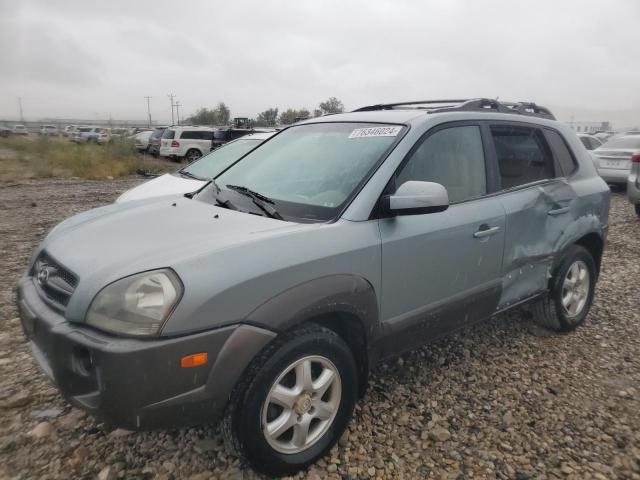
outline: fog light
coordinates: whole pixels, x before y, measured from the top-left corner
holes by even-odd
[[[87,348],[83,347],[75,347],[73,353],[73,370],[77,373],[86,376],[90,375],[93,370],[94,366],[93,359],[91,353]]]

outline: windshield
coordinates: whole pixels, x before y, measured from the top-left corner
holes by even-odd
[[[242,186],[269,198],[275,202],[275,206],[282,215],[309,221],[325,221],[334,218],[371,173],[402,131],[402,126],[356,123],[319,123],[292,127],[275,136],[268,142],[248,154],[240,161],[216,178],[217,185],[224,190],[229,185]]]
[[[197,177],[205,179],[210,179],[218,175],[233,163],[241,157],[264,141],[259,139],[242,139],[237,141],[229,143],[215,150],[182,170],[187,172]]]
[[[600,149],[611,148],[624,148],[633,149],[640,148],[640,136],[636,137],[634,136],[632,137],[622,137],[611,140],[604,144]]]

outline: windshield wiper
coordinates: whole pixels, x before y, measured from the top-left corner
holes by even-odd
[[[254,204],[260,208],[266,215],[272,218],[283,220],[283,218],[280,214],[274,207],[275,202],[273,200],[266,196],[242,186],[226,184],[226,187],[251,198]]]
[[[193,174],[185,170],[181,170],[177,172],[182,176],[190,178],[201,181],[206,181],[206,179],[204,179]]]

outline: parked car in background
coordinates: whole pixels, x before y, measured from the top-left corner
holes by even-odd
[[[250,129],[246,128],[216,128],[214,132],[213,138],[211,142],[211,151],[227,143],[242,137],[251,133],[255,133],[255,130]]]
[[[28,135],[28,131],[25,125],[18,124],[20,125],[14,125],[12,132],[15,135]]]
[[[590,151],[594,150],[602,145],[604,143],[599,139],[592,134],[579,133],[577,135],[586,149]]]
[[[111,131],[111,137],[114,139],[118,139],[127,137],[129,133],[129,129],[125,128],[112,128]]]
[[[75,131],[78,126],[76,125],[68,125],[63,129],[62,134],[63,136],[71,138],[75,132]]]
[[[593,152],[598,173],[607,183],[622,185],[627,184],[631,168],[632,157],[640,152],[640,135],[626,135],[613,138],[595,150]]]
[[[115,202],[123,202],[161,196],[193,192],[201,188],[236,161],[261,144],[276,133],[275,131],[252,134],[228,143],[197,160],[184,168],[174,173],[162,175],[124,192]]]
[[[98,135],[96,139],[97,143],[101,144],[105,144],[110,142],[113,140],[111,130],[110,128],[99,128]]]
[[[629,176],[627,182],[627,195],[629,200],[634,206],[636,214],[640,217],[640,148],[636,153],[631,156],[631,167]]]
[[[104,130],[100,127],[90,126],[80,126],[82,127],[77,127],[73,134],[72,141],[76,143],[98,143],[101,131]]]
[[[39,132],[40,135],[49,136],[58,136],[59,132],[57,126],[53,125],[42,125]]]
[[[2,126],[0,126],[0,137],[8,137],[12,134],[12,130],[10,128]]]
[[[506,104],[488,99],[477,100],[374,105],[351,112],[321,117],[289,127],[243,157],[195,194],[114,204],[81,213],[56,226],[33,253],[17,289],[18,311],[35,360],[71,404],[112,425],[128,429],[178,428],[224,417],[222,430],[229,447],[258,470],[269,475],[292,475],[328,453],[349,425],[356,403],[365,394],[370,370],[377,362],[514,307],[527,308],[533,320],[553,331],[571,331],[586,321],[593,299],[609,222],[609,191],[573,131],[555,120],[547,109],[531,104]]]
[[[150,145],[150,138],[153,132],[151,131],[146,131],[135,134],[133,137],[134,144],[136,149],[141,152],[148,152]]]
[[[176,160],[184,158],[189,162],[193,162],[210,151],[215,129],[211,127],[195,126],[171,126],[165,130],[161,138],[160,155],[166,157]]]
[[[615,132],[611,131],[599,131],[601,132],[596,132],[592,134],[603,143],[604,143],[614,135],[615,135]]]
[[[154,156],[159,156],[161,140],[161,138],[164,132],[168,127],[166,126],[158,126],[153,130],[149,139],[149,146],[148,153]]]

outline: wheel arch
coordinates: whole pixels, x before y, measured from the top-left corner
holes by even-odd
[[[375,359],[372,353],[372,341],[379,329],[379,315],[377,298],[374,287],[363,277],[347,274],[342,274],[318,278],[290,288],[261,305],[246,317],[245,321],[251,324],[265,327],[280,332],[287,331],[304,323],[314,323],[334,331],[349,345],[357,362],[359,378],[359,393],[363,394],[366,389],[369,367]]]
[[[603,237],[599,234],[595,232],[590,233],[586,234],[575,241],[574,244],[579,245],[586,249],[592,256],[596,265],[596,271],[599,276],[601,262],[604,249],[604,241]]]

